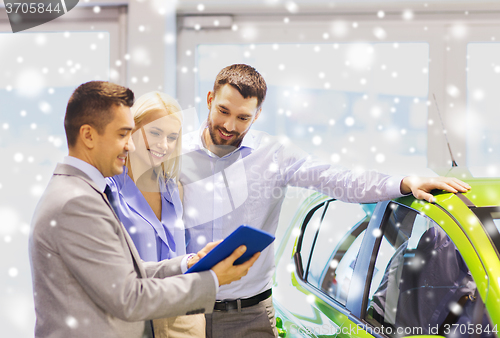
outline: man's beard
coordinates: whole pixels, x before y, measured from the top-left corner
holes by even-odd
[[[243,138],[241,134],[237,133],[226,132],[223,128],[222,131],[226,134],[230,134],[234,137],[230,140],[225,140],[220,137],[218,129],[222,129],[220,128],[216,128],[212,125],[212,121],[208,123],[208,128],[209,132],[213,145],[217,147],[218,148],[229,148],[233,150],[239,147]]]

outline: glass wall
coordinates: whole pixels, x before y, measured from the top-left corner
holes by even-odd
[[[35,207],[49,180],[56,165],[67,153],[63,122],[67,102],[73,90],[82,83],[92,80],[108,80],[109,76],[110,43],[109,32],[90,32],[32,33],[0,34],[0,140],[0,151],[2,155],[2,164],[0,168],[0,256],[5,258],[0,260],[0,300],[0,325],[3,337],[32,337],[34,320],[33,300],[28,250],[28,240],[31,219]]]
[[[500,155],[500,97],[498,93],[500,86],[500,43],[488,42],[490,43],[470,43],[467,47],[467,152],[467,165],[474,176],[499,176]]]
[[[288,137],[299,147],[328,161],[347,166],[353,165],[390,172],[407,172],[416,167],[426,167],[427,133],[427,112],[429,47],[427,43],[327,43],[321,44],[277,44],[199,45],[197,49],[196,78],[197,92],[196,103],[201,121],[207,117],[206,95],[212,88],[215,77],[222,68],[233,63],[244,63],[252,65],[264,76],[268,86],[268,91],[261,115],[253,128],[265,131],[273,135]]]

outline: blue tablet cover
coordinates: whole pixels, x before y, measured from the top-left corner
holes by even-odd
[[[274,241],[275,237],[267,232],[244,225],[241,225],[232,233],[204,257],[189,269],[185,273],[199,272],[208,270],[232,254],[236,248],[244,244],[247,248],[246,252],[234,262],[234,265],[242,264],[253,256],[255,253],[263,250]]]

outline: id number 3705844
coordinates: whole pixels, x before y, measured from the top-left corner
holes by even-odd
[[[58,2],[54,3],[48,2],[46,3],[42,2],[38,2],[26,3],[28,2],[11,3],[7,2],[5,5],[7,14],[16,13],[25,13],[23,14],[31,13],[33,14],[38,13],[42,14],[43,13],[53,13],[51,12],[60,13],[61,11],[65,12],[63,7],[65,5]]]

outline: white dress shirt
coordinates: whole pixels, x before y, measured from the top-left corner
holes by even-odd
[[[187,252],[197,252],[208,242],[225,238],[238,227],[244,224],[275,234],[281,208],[288,186],[309,188],[346,202],[376,202],[402,196],[400,189],[402,177],[392,177],[373,171],[354,172],[318,160],[296,147],[287,140],[272,136],[266,133],[250,130],[244,137],[240,146],[232,152],[220,158],[204,147],[202,139],[206,121],[198,131],[190,133],[183,137],[183,148],[182,167],[180,179],[184,189],[184,223],[186,230]],[[272,244],[264,251],[246,276],[240,280],[220,287],[217,300],[245,298],[251,297],[272,287],[272,278],[274,271],[274,248]]]

